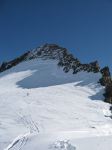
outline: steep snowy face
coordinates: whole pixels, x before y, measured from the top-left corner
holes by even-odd
[[[34,134],[40,135],[50,134],[56,132],[60,134],[66,132],[70,133],[70,137],[72,136],[71,133],[79,131],[80,134],[76,136],[86,137],[93,132],[93,135],[98,135],[101,127],[101,135],[106,135],[111,134],[111,129],[110,131],[112,120],[108,117],[104,117],[110,115],[109,104],[103,103],[103,87],[97,82],[101,77],[101,73],[94,73],[80,72],[74,75],[71,70],[67,73],[64,72],[63,69],[58,66],[58,60],[52,60],[48,59],[43,61],[42,58],[38,58],[23,62],[16,66],[0,74],[0,149],[8,148],[5,150],[18,150],[22,144],[21,143],[27,142],[26,138]],[[82,135],[83,132],[87,132],[87,134]],[[65,139],[69,136],[65,134]],[[38,148],[36,147],[31,150],[35,150]],[[24,146],[20,149],[24,150]],[[8,145],[11,143],[12,141],[12,145]],[[38,149],[43,150],[43,148]],[[46,141],[41,141],[42,146],[42,142]]]

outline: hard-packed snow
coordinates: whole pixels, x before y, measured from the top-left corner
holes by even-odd
[[[46,60],[34,59],[36,60],[27,61],[20,64],[0,74],[0,150],[55,150],[112,150],[112,121],[110,117],[111,113],[109,110],[110,105],[103,102],[103,98],[104,88],[97,82],[101,77],[101,73],[93,73],[81,72],[77,74],[73,75],[72,72],[64,73],[62,69],[57,66],[57,61],[53,60]]]

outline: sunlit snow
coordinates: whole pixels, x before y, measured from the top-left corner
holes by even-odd
[[[112,121],[109,116],[111,115],[109,108],[109,104],[103,102],[103,97],[104,89],[99,85],[98,81],[101,77],[100,73],[91,73],[81,72],[75,75],[72,74],[72,72],[64,73],[62,69],[57,66],[57,62],[53,60],[36,60],[27,61],[20,64],[15,67],[0,74],[0,150],[55,150],[110,150],[112,149]],[[62,147],[58,145],[61,141]],[[70,141],[67,143],[64,141]],[[56,146],[57,140],[58,142]]]

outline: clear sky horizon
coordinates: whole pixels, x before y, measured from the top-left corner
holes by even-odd
[[[82,61],[80,62],[86,63],[91,61],[98,60],[102,67],[103,66],[107,65],[112,69],[112,62],[111,64],[112,54],[112,0],[9,0],[0,0],[0,62],[10,60],[33,48],[37,47],[46,43],[55,43],[68,49],[77,57]]]

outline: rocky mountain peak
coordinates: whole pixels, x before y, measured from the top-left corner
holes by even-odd
[[[58,64],[58,66],[63,68],[64,72],[68,73],[71,69],[73,73],[74,74],[81,71],[93,72],[96,73],[100,71],[100,67],[97,60],[88,64],[82,64],[79,60],[79,59],[75,57],[65,48],[59,46],[55,44],[46,44],[44,45],[27,52],[19,57],[11,61],[7,62],[3,62],[1,66],[0,67],[0,72],[2,72],[24,61],[27,61],[33,59],[40,59],[40,58],[44,60],[49,59],[53,59],[57,60]]]
[[[31,50],[27,58],[28,59],[40,58],[47,59],[58,59],[63,56],[63,54],[67,52],[68,53],[66,48],[61,47],[55,44],[46,44],[44,45],[39,47],[35,49]]]
[[[105,101],[110,102],[112,103],[112,94],[109,93],[112,93],[112,81],[110,72],[108,67],[103,67],[105,68],[101,69],[100,68],[98,61],[96,61],[86,64],[81,63],[79,59],[75,57],[65,48],[59,46],[55,44],[46,44],[44,45],[29,51],[13,60],[8,62],[3,62],[0,67],[0,72],[2,72],[15,66],[20,63],[24,61],[28,61],[34,59],[41,59],[43,60],[50,59],[54,60],[53,59],[57,60],[57,65],[62,68],[65,73],[69,72],[71,70],[73,74],[75,74],[81,71],[91,72],[96,73],[100,72],[102,75],[102,77],[99,82],[100,82],[101,85],[105,86],[105,95],[104,93]]]
[[[70,71],[68,70],[72,70],[74,74],[81,71],[93,72],[95,73],[99,72],[100,68],[98,62],[99,61],[95,61],[88,64],[82,64],[79,60],[79,59],[75,57],[65,48],[59,46],[55,44],[46,44],[38,48],[34,49],[30,51],[27,57],[27,60],[38,58],[45,59],[43,60],[48,59],[54,59],[58,60],[58,66],[63,67],[63,69],[66,73]]]

